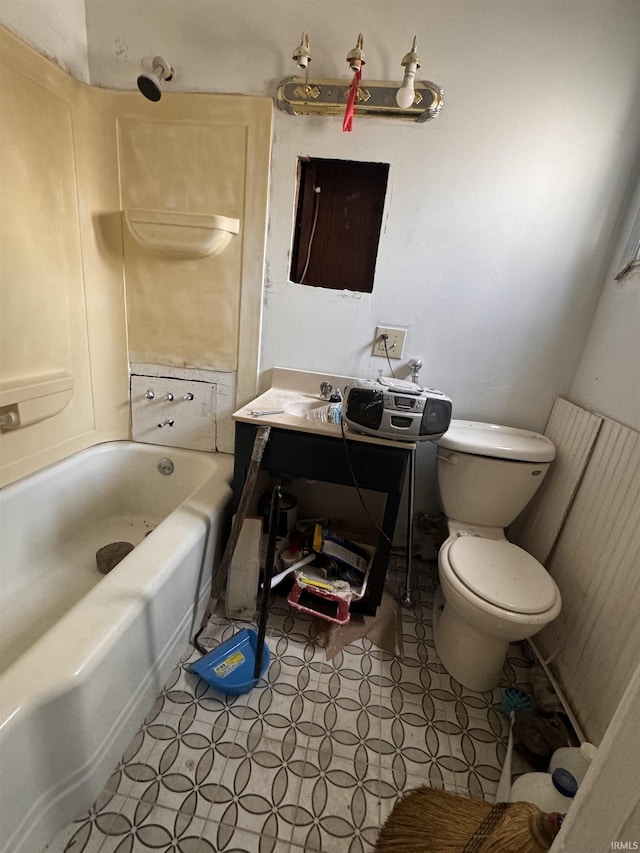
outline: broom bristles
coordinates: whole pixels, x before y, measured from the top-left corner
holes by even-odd
[[[454,794],[436,789],[430,789],[425,787],[409,792],[396,805],[381,831],[376,852],[383,853],[402,853],[428,851],[460,851],[465,842],[469,839],[491,810],[492,806],[484,801],[475,799],[464,800],[466,808],[460,809],[461,798]],[[431,846],[415,847],[416,844],[426,844],[425,838]]]
[[[532,817],[542,814],[536,806],[525,802],[518,802],[511,805],[500,823],[487,839],[484,845],[480,847],[478,853],[539,853],[550,848],[540,846],[537,840],[532,836],[530,822]]]
[[[531,833],[530,821],[542,814],[536,806],[522,802],[503,805],[505,812],[494,812],[486,825],[482,825],[496,807],[482,800],[468,798],[444,791],[424,787],[409,793],[397,803],[382,829],[375,849],[376,853],[456,853],[462,853],[473,838],[473,849],[479,853],[543,853],[549,846],[541,846]]]

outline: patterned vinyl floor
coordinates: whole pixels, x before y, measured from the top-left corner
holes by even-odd
[[[499,709],[504,689],[513,684],[527,686],[530,661],[523,646],[512,645],[500,687],[489,693],[471,693],[448,675],[440,663],[433,644],[431,613],[437,568],[417,561],[412,606],[402,608],[404,651],[402,659],[376,648],[366,639],[352,643],[329,662],[313,638],[313,622],[304,614],[290,609],[284,599],[276,598],[270,609],[267,635],[272,661],[266,679],[245,696],[222,697],[185,668],[200,655],[189,647],[94,805],[55,836],[46,853],[122,853],[160,851],[179,853],[301,853],[306,850],[333,853],[373,851],[378,831],[402,793],[424,784],[458,793],[489,798],[495,793],[506,751],[509,725]],[[201,641],[211,649],[241,627],[214,615]],[[389,591],[401,580],[398,570],[390,572]]]

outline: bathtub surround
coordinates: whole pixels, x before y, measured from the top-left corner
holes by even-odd
[[[38,377],[59,374],[71,377],[72,396],[62,411],[38,423],[0,434],[0,485],[9,482],[95,442],[127,436],[127,350],[119,225],[108,219],[97,230],[97,212],[117,208],[117,164],[108,156],[109,136],[90,116],[93,92],[0,27],[1,188],[0,271],[0,385],[3,389],[22,379],[28,385],[36,384]]]
[[[121,753],[136,730],[200,620],[209,593],[213,560],[219,556],[219,534],[230,495],[231,457],[117,441],[92,447],[2,490],[0,512],[3,559],[0,665],[0,763],[6,771],[0,782],[1,853],[33,853],[42,849],[55,832],[97,797]],[[96,568],[95,553],[102,545],[125,538],[137,546],[106,577]],[[166,458],[172,459],[173,472],[167,476]],[[31,520],[25,535],[25,516]]]
[[[0,390],[4,393],[22,382],[39,390],[41,377],[69,377],[69,402],[42,422],[0,434],[0,483],[7,483],[98,441],[129,438],[128,363],[154,364],[157,376],[171,371],[203,371],[223,377],[224,395],[234,393],[228,412],[255,395],[257,391],[272,104],[270,98],[166,94],[158,105],[149,103],[138,93],[115,92],[81,84],[0,27],[2,145],[2,338]],[[198,215],[221,214],[231,229],[225,251],[196,258],[159,255],[135,240],[126,225],[126,213],[143,209],[184,215],[189,223]],[[229,428],[224,426],[210,445],[230,452]]]
[[[209,95],[165,94],[158,104],[127,94],[127,103],[120,106],[121,93],[112,93],[113,102],[110,123],[116,135],[120,198],[123,211],[145,209],[186,214],[220,215],[229,223],[228,242],[224,251],[199,257],[181,257],[175,253],[159,254],[135,240],[127,227],[123,232],[123,246],[129,362],[233,374],[237,399],[246,400],[255,394],[258,372],[269,158],[271,141],[272,104],[268,99],[225,96],[211,100]]]

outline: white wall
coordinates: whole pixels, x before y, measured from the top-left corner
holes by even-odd
[[[0,22],[15,34],[47,56],[78,79],[88,83],[89,79],[85,9],[84,0],[23,0],[0,0]]]
[[[614,279],[619,270],[619,261],[630,232],[634,218],[640,210],[640,174],[636,181],[635,192],[631,193],[627,214],[613,254],[613,259],[586,344],[570,392],[571,399],[586,408],[608,416],[635,430],[640,432],[640,268],[631,269],[619,282]]]
[[[319,3],[284,0],[207,0],[86,0],[91,82],[97,85],[132,88],[142,61],[160,52],[177,68],[172,89],[274,94],[277,80],[296,71],[290,56],[304,28],[310,34],[314,75],[347,77],[345,56],[362,30],[367,58],[366,72],[372,79],[399,78],[401,60],[416,33],[422,58],[421,76],[444,87],[446,102],[440,118],[423,125],[369,119],[356,121],[353,133],[343,134],[339,118],[292,117],[277,111],[273,146],[261,366],[264,373],[274,365],[365,376],[387,369],[386,361],[370,355],[374,329],[378,323],[408,327],[404,362],[393,362],[403,377],[410,356],[423,358],[422,382],[444,389],[454,399],[454,416],[492,420],[542,430],[556,395],[567,393],[592,320],[608,262],[607,249],[640,136],[638,61],[640,6],[634,1],[461,0],[455,3],[418,0],[373,4],[357,0],[329,0]],[[306,155],[390,162],[389,186],[373,294],[357,295],[291,284],[288,279],[297,158]],[[431,483],[433,453],[421,448],[418,479]],[[417,507],[434,502],[421,487]]]

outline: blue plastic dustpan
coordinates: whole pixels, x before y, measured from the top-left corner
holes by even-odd
[[[211,686],[222,693],[236,695],[248,692],[258,683],[259,679],[266,671],[270,662],[270,653],[266,643],[262,643],[262,657],[259,678],[254,677],[258,639],[256,631],[250,628],[245,628],[191,665],[190,670],[197,674]]]

